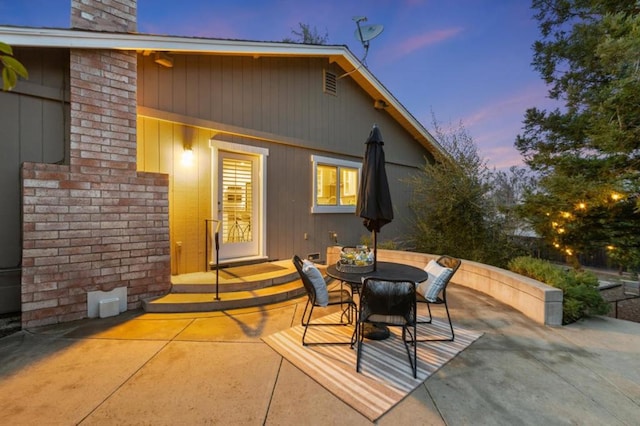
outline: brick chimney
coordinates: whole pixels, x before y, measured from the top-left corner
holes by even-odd
[[[72,0],[71,9],[71,27],[74,29],[113,32],[137,32],[137,0]]]
[[[105,49],[70,49],[70,165],[25,163],[22,170],[23,208],[22,326],[29,327],[71,321],[96,315],[96,304],[118,297],[120,311],[139,308],[144,298],[166,294],[170,288],[168,176],[163,174],[138,172],[136,167],[137,115],[137,52]],[[116,32],[128,32],[136,30],[136,0],[72,0],[72,24],[76,29]]]

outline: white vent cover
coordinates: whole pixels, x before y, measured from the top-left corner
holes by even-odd
[[[127,287],[119,287],[107,292],[103,291],[93,291],[87,293],[87,316],[90,318],[103,317],[103,315],[111,316],[117,309],[117,313],[125,312],[127,309]]]
[[[99,317],[104,318],[118,315],[120,313],[119,308],[119,298],[115,298],[103,299],[99,301]]]

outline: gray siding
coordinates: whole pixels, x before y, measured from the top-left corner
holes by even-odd
[[[373,100],[347,76],[338,80],[338,97],[322,93],[323,69],[328,69],[340,77],[345,71],[321,58],[260,58],[229,56],[202,56],[174,55],[174,67],[169,69],[159,66],[148,56],[139,60],[140,89],[138,94],[140,106],[268,133],[297,140],[296,145],[360,158],[364,152],[363,144],[374,122],[381,126],[386,142],[387,161],[420,167],[425,150],[384,112],[373,108]]]
[[[65,163],[67,159],[69,111],[68,96],[68,83],[69,53],[65,50],[16,48],[13,55],[25,65],[29,73],[29,80],[20,82],[12,92],[0,92],[0,125],[3,154],[0,158],[0,235],[0,268],[10,268],[19,267],[21,262],[20,175],[20,165],[24,162]]]
[[[205,265],[202,223],[210,214],[210,171],[208,138],[221,132],[216,139],[270,149],[267,164],[267,255],[272,259],[287,259],[295,253],[302,255],[319,251],[323,260],[327,246],[332,244],[328,231],[336,231],[340,244],[356,244],[369,233],[355,214],[311,214],[312,192],[312,170],[311,155],[316,154],[361,162],[365,147],[364,143],[374,122],[379,125],[384,136],[387,165],[396,219],[382,229],[379,241],[405,238],[410,230],[409,191],[400,181],[421,166],[430,154],[385,112],[373,108],[373,100],[348,77],[338,80],[338,97],[322,92],[323,69],[328,69],[340,76],[345,72],[323,59],[311,58],[263,58],[174,55],[174,67],[169,69],[158,66],[152,59],[141,55],[139,59],[139,106],[157,112],[159,116],[139,118],[138,154],[140,170],[171,173],[170,211],[176,212],[176,205],[187,203],[193,213],[190,217],[171,215],[171,233],[174,274],[202,270]],[[182,132],[196,132],[194,147],[200,179],[196,181],[175,173],[174,168],[183,143]],[[171,152],[170,158],[163,158],[161,152]],[[176,246],[177,240],[183,244],[179,250]]]

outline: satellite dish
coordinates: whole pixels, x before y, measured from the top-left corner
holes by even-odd
[[[383,31],[383,26],[379,24],[369,25],[360,25],[361,22],[367,22],[367,16],[355,16],[351,19],[356,23],[357,27],[354,35],[357,40],[360,41],[364,48],[365,52],[363,57],[360,61],[360,65],[355,69],[344,74],[338,78],[342,78],[354,72],[362,66],[367,67],[366,60],[369,48],[369,41],[380,35]]]
[[[369,25],[362,26],[358,25],[358,29],[355,32],[355,38],[363,43],[366,43],[378,36],[382,33],[384,28],[383,25],[377,24]]]

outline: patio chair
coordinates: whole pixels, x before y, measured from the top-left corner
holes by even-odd
[[[310,327],[344,325],[350,325],[354,323],[354,317],[357,317],[357,306],[354,301],[350,292],[341,286],[340,289],[328,291],[326,282],[324,278],[313,262],[307,260],[303,260],[295,254],[292,261],[298,272],[305,288],[308,298],[302,316],[301,323],[304,328],[302,339],[302,346],[324,344],[354,344],[353,336],[349,341],[327,342],[307,342],[306,339],[307,332]],[[315,307],[321,307],[336,306],[341,305],[341,314],[339,322],[327,323],[312,323],[312,317]]]
[[[443,305],[445,309],[450,329],[450,336],[441,338],[425,338],[417,339],[418,342],[437,341],[454,341],[455,335],[447,302],[447,297],[446,292],[448,284],[455,273],[461,265],[461,260],[447,255],[442,255],[436,260],[431,260],[424,270],[429,273],[429,280],[418,284],[416,298],[418,303],[426,304],[428,312],[428,320],[418,320],[418,324],[428,324],[432,323],[432,318],[431,305]]]
[[[356,331],[357,351],[356,371],[360,373],[360,365],[363,352],[364,330],[365,324],[371,323],[377,326],[396,327],[402,327],[402,340],[405,346],[414,378],[417,378],[417,346],[415,342],[416,330],[416,283],[412,281],[377,278],[364,278],[360,296],[360,306],[357,321]]]

